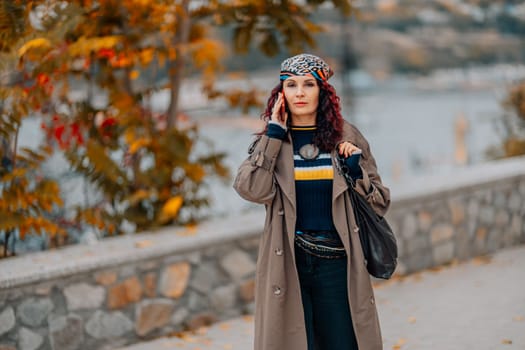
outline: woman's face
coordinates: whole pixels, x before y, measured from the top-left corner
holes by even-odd
[[[320,89],[315,78],[308,76],[293,76],[286,79],[283,83],[283,87],[284,95],[291,113],[292,118],[297,117],[316,117],[317,109],[319,102],[319,95]]]

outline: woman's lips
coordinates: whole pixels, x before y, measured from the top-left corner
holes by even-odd
[[[304,102],[298,102],[293,104],[296,106],[301,107],[306,105],[308,103]]]

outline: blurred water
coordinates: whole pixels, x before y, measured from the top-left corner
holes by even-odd
[[[354,107],[343,107],[343,117],[356,125],[368,140],[377,163],[380,174],[387,185],[392,186],[411,177],[426,174],[440,174],[451,177],[458,167],[488,161],[487,152],[489,148],[501,142],[501,136],[498,130],[498,121],[503,112],[501,102],[512,78],[525,77],[525,71],[521,70],[519,75],[515,74],[502,80],[503,74],[483,79],[475,75],[463,75],[464,79],[459,79],[457,73],[449,72],[451,78],[447,80],[445,73],[438,74],[435,79],[413,79],[406,77],[399,77],[375,86],[369,84],[357,90],[353,97]],[[257,130],[257,116],[212,117],[208,114],[199,118],[203,136],[213,139],[216,149],[228,153],[226,161],[234,174],[238,166],[246,156],[246,150],[252,138],[251,134]],[[212,215],[225,215],[238,212],[255,206],[241,200],[231,189],[231,184],[226,186],[211,180],[213,198]],[[454,156],[456,147],[455,124],[462,115],[467,123],[464,142],[467,153],[467,159],[464,165],[457,162]],[[261,85],[266,82],[261,78]],[[228,113],[223,111],[217,115]]]

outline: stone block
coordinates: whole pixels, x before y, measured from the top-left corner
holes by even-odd
[[[518,212],[521,207],[522,209],[522,206],[525,206],[524,199],[525,195],[520,195],[517,191],[513,191],[509,197],[508,204],[508,208],[513,212]]]
[[[171,318],[171,324],[177,326],[181,325],[188,316],[190,316],[190,314],[188,310],[186,309],[187,308],[181,307],[174,312]]]
[[[494,220],[495,214],[495,209],[491,206],[483,206],[480,211],[479,218],[480,223],[488,225],[492,224]]]
[[[494,198],[493,204],[495,208],[505,208],[506,206],[507,201],[506,197],[506,193],[500,191],[495,193]]]
[[[140,336],[144,336],[156,329],[163,327],[169,323],[174,308],[174,304],[171,300],[163,299],[153,299],[151,300],[143,301],[136,306],[135,319],[135,331]]]
[[[198,251],[196,251],[192,253],[187,255],[187,261],[191,264],[195,265],[199,265],[202,261],[202,257],[200,252]]]
[[[486,251],[491,252],[497,251],[499,249],[503,246],[503,238],[504,232],[500,229],[491,228],[488,235],[486,242]]]
[[[474,219],[478,218],[480,209],[479,200],[475,198],[471,198],[468,203],[467,209],[467,213],[468,217]]]
[[[253,237],[255,238],[245,239],[241,240],[239,243],[240,247],[245,250],[258,250],[259,243],[260,239],[259,237]]]
[[[179,262],[166,267],[162,273],[160,283],[160,291],[162,295],[167,297],[174,298],[180,298],[184,293],[187,287],[189,278],[190,277],[191,267],[189,263],[185,262]]]
[[[437,245],[433,247],[433,258],[435,265],[441,265],[451,261],[454,258],[455,246],[453,241],[448,241]]]
[[[122,312],[116,311],[118,312],[109,313],[97,310],[88,321],[85,328],[87,333],[91,336],[97,339],[108,339],[120,337],[133,329],[133,323]]]
[[[218,320],[216,315],[210,312],[203,312],[198,314],[197,314],[190,319],[187,323],[187,327],[191,330],[196,330],[200,328],[209,326],[216,322]]]
[[[239,288],[239,292],[241,299],[245,302],[250,302],[254,300],[255,294],[255,280],[253,279],[249,279],[251,280],[246,281],[241,284]]]
[[[525,220],[518,215],[519,214],[514,214],[512,217],[510,227],[510,231],[513,236],[517,237],[521,234],[521,230],[522,222],[525,222]]]
[[[136,302],[140,300],[142,296],[142,286],[140,282],[136,276],[133,276],[113,286],[109,287],[108,291],[107,304],[109,309],[117,309],[122,308],[128,305],[128,304]]]
[[[456,242],[456,246],[455,257],[456,257],[461,260],[464,260],[472,256],[471,249],[471,242],[468,233],[464,230],[466,229],[459,229],[456,234],[455,240]]]
[[[17,350],[15,346],[14,345],[4,344],[0,344],[0,350]]]
[[[255,302],[251,302],[245,305],[244,304],[243,310],[242,310],[244,314],[252,315],[255,314],[255,308],[256,310]]]
[[[16,321],[14,311],[12,307],[8,307],[1,311],[0,314],[0,336],[8,332],[12,329],[13,329],[16,323]]]
[[[117,281],[117,273],[113,271],[104,271],[102,272],[96,273],[94,278],[96,283],[105,286],[111,285]]]
[[[402,229],[401,234],[404,238],[409,239],[415,236],[417,232],[417,228],[418,224],[416,219],[413,213],[407,213],[403,220]]]
[[[243,278],[248,277],[255,273],[256,266],[252,259],[248,254],[241,250],[234,250],[225,256],[220,260],[220,264],[223,269],[235,280],[239,281]]]
[[[30,298],[21,303],[17,308],[17,315],[21,322],[26,325],[32,327],[37,327],[41,325],[44,320],[48,317],[49,313],[53,310],[54,306],[50,299],[38,299]]]
[[[432,251],[424,250],[416,253],[411,254],[404,260],[406,269],[406,273],[410,273],[424,269],[434,266]]]
[[[485,254],[487,251],[487,244],[488,231],[486,227],[478,227],[476,231],[474,242],[475,253],[476,255],[481,254]]]
[[[210,298],[210,303],[213,308],[220,313],[221,312],[225,311],[234,307],[236,303],[237,299],[237,287],[234,285],[229,285],[227,286],[222,286],[217,288],[211,293]]]
[[[18,350],[35,350],[39,348],[42,344],[44,339],[40,334],[33,332],[25,327],[21,327],[18,332]]]
[[[525,182],[523,179],[519,184],[519,190],[518,190],[520,194],[524,197],[525,197]]]
[[[465,219],[465,209],[463,205],[460,201],[455,200],[449,202],[449,208],[451,215],[451,219],[452,225],[457,226],[463,223]]]
[[[102,304],[104,300],[105,296],[105,289],[101,286],[94,286],[89,284],[83,283],[71,285],[64,289],[64,293],[69,311],[84,309],[92,309],[99,308]]]
[[[503,229],[507,227],[509,223],[510,217],[508,212],[504,209],[500,209],[496,214],[494,224],[498,227]]]
[[[454,234],[454,229],[451,225],[447,224],[442,224],[435,227],[431,230],[431,241],[433,246],[437,243],[450,239]]]
[[[81,346],[84,340],[83,323],[82,319],[80,316],[73,314],[48,319],[50,339],[51,346],[53,350],[74,350],[81,349]]]
[[[210,292],[214,286],[218,284],[219,278],[219,272],[214,265],[209,263],[205,263],[200,265],[195,271],[191,280],[190,285],[193,289],[205,294]]]
[[[406,255],[418,254],[418,253],[429,249],[430,247],[429,238],[425,235],[418,235],[410,239],[403,241],[406,242],[405,247],[405,251]]]
[[[195,311],[201,311],[207,309],[209,306],[208,300],[196,292],[190,292],[189,295],[187,304],[190,310]]]
[[[154,272],[150,272],[145,275],[143,280],[144,290],[144,294],[148,297],[155,297],[157,292],[157,274]]]
[[[433,218],[432,214],[430,212],[426,211],[420,211],[418,214],[419,228],[421,232],[427,232],[429,231],[432,224]]]

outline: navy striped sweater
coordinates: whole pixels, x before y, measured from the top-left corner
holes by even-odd
[[[299,154],[299,150],[303,145],[311,143],[315,134],[316,126],[299,127],[293,126],[290,130],[293,144],[294,156],[294,165],[296,196],[296,207],[297,213],[296,230],[307,231],[305,230],[320,231],[335,231],[332,215],[332,197],[333,175],[334,170],[330,153],[326,152],[320,152],[319,156],[312,160],[303,159]],[[284,139],[286,135],[286,131],[277,124],[270,123],[266,134],[270,137]],[[358,163],[359,157],[348,157],[347,164],[357,178],[361,177],[361,171]]]

